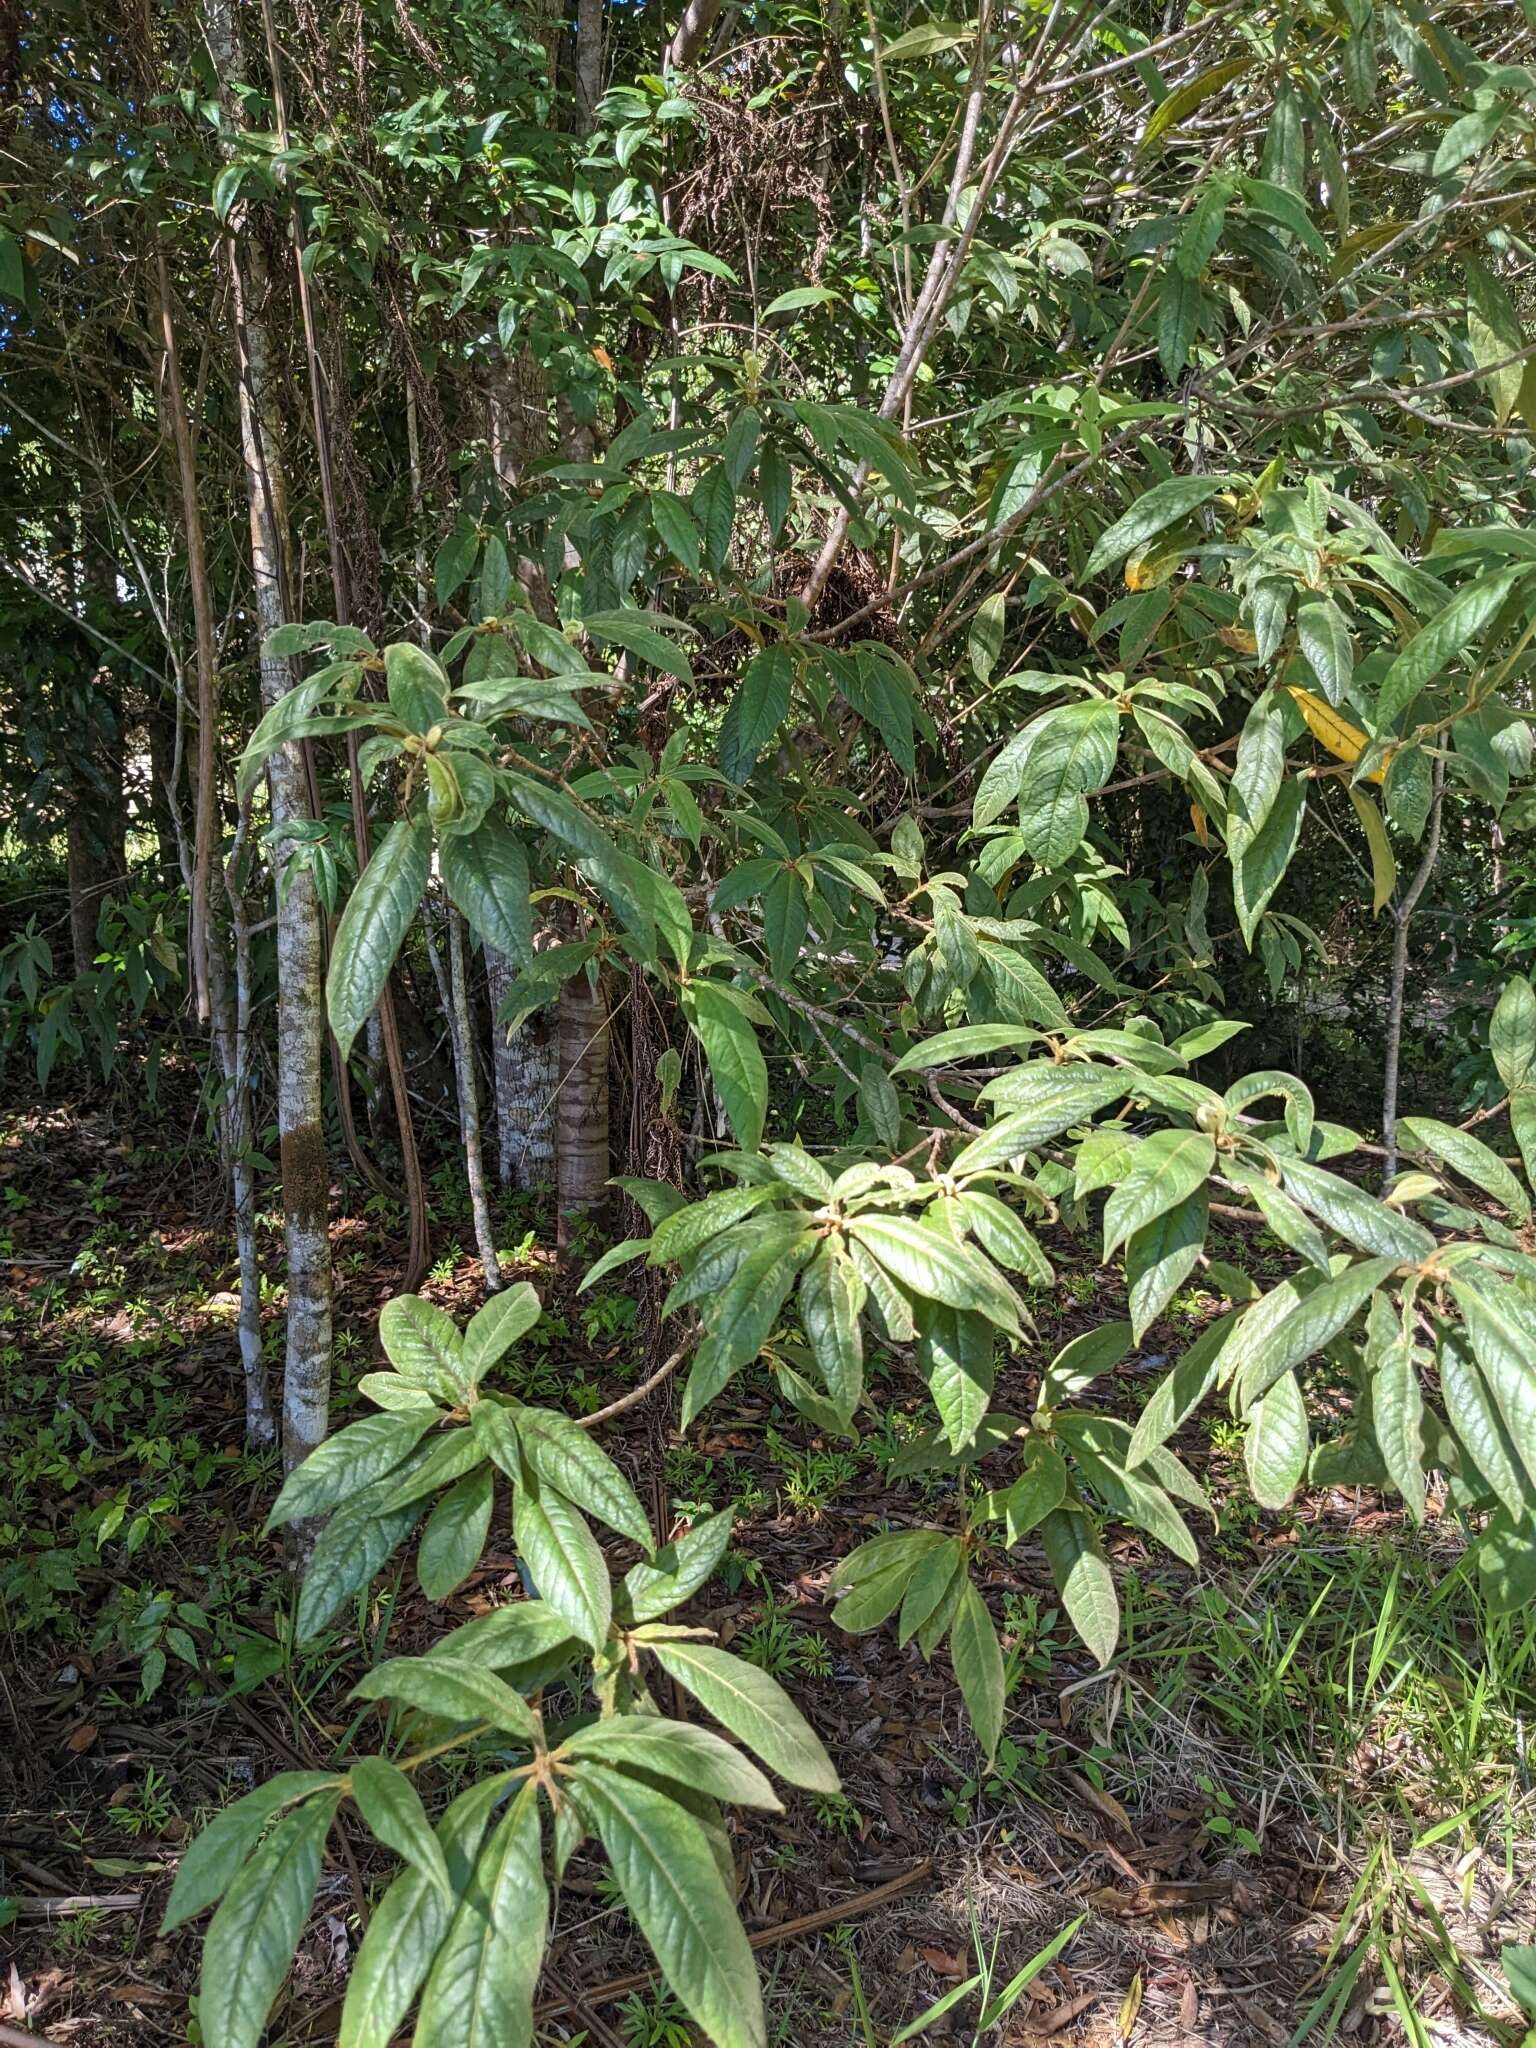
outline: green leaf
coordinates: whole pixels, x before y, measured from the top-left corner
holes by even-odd
[[[692,683],[693,676],[690,664],[674,643],[652,623],[660,615],[633,609],[589,613],[582,622],[589,634],[623,648],[650,666],[671,675],[684,684]],[[664,624],[677,625],[678,621],[664,620]]]
[[[538,1319],[541,1312],[540,1298],[534,1288],[526,1282],[520,1282],[491,1297],[472,1317],[463,1335],[461,1349],[463,1364],[471,1385],[478,1385],[485,1374]]]
[[[264,1525],[267,1533],[292,1522],[321,1515],[399,1467],[439,1416],[431,1407],[424,1411],[371,1415],[351,1424],[316,1447],[288,1476]]]
[[[1268,817],[1285,775],[1285,718],[1281,691],[1270,689],[1256,699],[1244,721],[1229,789],[1226,834],[1229,853],[1235,860],[1255,838]]]
[[[658,536],[673,558],[696,576],[700,570],[700,536],[698,527],[688,507],[673,493],[659,489],[650,495],[651,514]]]
[[[655,1541],[648,1519],[627,1477],[587,1431],[561,1412],[526,1405],[515,1412],[518,1442],[529,1467],[546,1485],[568,1500],[580,1500],[588,1511],[649,1554]]]
[[[1003,1518],[1008,1546],[1014,1546],[1065,1500],[1068,1486],[1067,1468],[1058,1451],[1036,1438],[1027,1444],[1025,1469],[1006,1490],[988,1496],[988,1515]]]
[[[1269,1229],[1285,1245],[1307,1259],[1321,1274],[1329,1271],[1329,1255],[1326,1241],[1311,1219],[1280,1189],[1268,1181],[1263,1174],[1234,1162],[1227,1165],[1227,1176],[1233,1183],[1249,1192]]]
[[[641,1623],[677,1609],[712,1578],[725,1557],[733,1523],[731,1510],[708,1514],[658,1550],[653,1561],[636,1563],[626,1574],[615,1604],[620,1619]]]
[[[482,1466],[464,1476],[436,1503],[423,1532],[418,1549],[417,1570],[422,1590],[432,1601],[445,1601],[479,1563],[489,1530],[494,1500],[494,1480],[490,1466]]]
[[[444,1854],[411,1778],[382,1756],[367,1756],[356,1759],[350,1769],[352,1795],[374,1837],[420,1870],[436,1885],[445,1901],[453,1898]]]
[[[691,1814],[664,1793],[596,1763],[587,1763],[573,1780],[581,1806],[603,1843],[626,1903],[656,1956],[666,1980],[691,2017],[718,2048],[766,2048],[766,2032],[755,1964],[732,1899],[725,1887],[704,1831]]]
[[[432,833],[425,819],[400,819],[391,828],[359,877],[338,925],[326,985],[327,1014],[343,1060],[381,998],[391,968],[418,909],[430,872]]]
[[[1536,1492],[1536,1306],[1516,1288],[1503,1282],[1497,1298],[1482,1293],[1468,1283],[1452,1282],[1451,1293],[1460,1309],[1480,1372],[1497,1405],[1507,1435]]]
[[[1159,103],[1147,121],[1141,140],[1141,148],[1150,148],[1173,128],[1182,122],[1208,99],[1249,70],[1254,60],[1249,56],[1239,56],[1216,64],[1168,93]]]
[[[1212,1390],[1222,1369],[1221,1351],[1231,1332],[1236,1316],[1231,1312],[1205,1328],[1169,1372],[1163,1376],[1143,1409],[1131,1438],[1125,1460],[1127,1472],[1152,1458],[1159,1448],[1167,1443]]]
[[[1389,731],[1418,696],[1453,660],[1482,639],[1485,629],[1501,610],[1515,587],[1532,574],[1528,565],[1519,565],[1483,575],[1459,591],[1447,606],[1412,638],[1391,663],[1378,688],[1376,710],[1378,731]]]
[[[954,1451],[965,1450],[973,1442],[991,1397],[994,1371],[994,1341],[990,1326],[982,1316],[951,1308],[929,1306],[920,1319],[920,1339],[917,1363],[939,1413],[945,1437]]]
[[[353,1697],[366,1700],[394,1699],[441,1720],[465,1724],[487,1722],[531,1744],[538,1742],[539,1722],[526,1701],[503,1680],[473,1661],[435,1651],[431,1656],[388,1659],[366,1674],[353,1689]]]
[[[295,1637],[300,1643],[311,1639],[351,1596],[369,1584],[414,1525],[421,1511],[417,1503],[381,1511],[368,1494],[337,1509],[317,1539],[304,1575],[295,1620]]]
[[[778,295],[763,311],[761,318],[766,320],[779,314],[841,301],[841,295],[826,286],[803,286],[790,289]]]
[[[505,821],[488,813],[472,831],[445,834],[438,843],[438,859],[443,882],[451,899],[481,939],[522,966],[534,957],[527,859],[520,841]]]
[[[1371,797],[1357,785],[1351,784],[1348,790],[1349,798],[1364,831],[1372,865],[1372,895],[1373,913],[1377,913],[1391,900],[1397,881],[1396,860],[1384,822]]]
[[[1378,1257],[1347,1265],[1327,1280],[1311,1272],[1288,1279],[1241,1313],[1222,1355],[1223,1375],[1234,1379],[1241,1395],[1250,1405],[1266,1393],[1269,1387],[1343,1331],[1378,1287],[1393,1274],[1398,1261],[1391,1257]]]
[[[1506,1088],[1513,1092],[1536,1084],[1536,993],[1525,976],[1513,976],[1504,986],[1493,1014],[1490,1027],[1490,1048],[1496,1069]]]
[[[829,1397],[840,1416],[851,1417],[858,1403],[863,1385],[863,1341],[860,1317],[867,1288],[849,1259],[839,1255],[828,1241],[815,1253],[801,1277],[797,1298],[803,1327]]]
[[[1287,871],[1299,843],[1306,805],[1304,786],[1298,779],[1283,781],[1261,828],[1232,862],[1234,905],[1245,944],[1251,949],[1258,922]]]
[[[1095,1067],[1060,1066],[1042,1061],[1019,1069],[1017,1079],[1011,1076],[1005,1105],[1008,1113],[978,1137],[969,1141],[953,1159],[951,1171],[957,1178],[990,1168],[1048,1142],[1134,1090],[1138,1078],[1133,1072]]]
[[[1147,542],[1231,487],[1235,479],[1225,474],[1168,478],[1143,494],[1125,513],[1099,536],[1083,572],[1085,581],[1119,564],[1125,557],[1144,548]]]
[[[1005,1268],[1022,1273],[1031,1284],[1050,1286],[1054,1273],[1038,1242],[1014,1211],[994,1195],[973,1186],[958,1198],[957,1206],[966,1226],[993,1260]]]
[[[387,646],[384,655],[389,706],[399,722],[416,735],[424,735],[446,719],[449,681],[442,668],[432,656],[414,642],[404,641]]]
[[[1101,787],[1113,770],[1119,742],[1120,718],[1113,704],[1095,700],[1065,706],[1046,714],[1024,765],[1018,799],[1021,833],[1030,856],[1043,868],[1057,867],[1080,845],[1090,821],[1085,794]]]
[[[320,1875],[324,1844],[336,1807],[336,1797],[320,1797],[300,1805],[285,1816],[232,1883],[210,1925],[204,1944],[198,2013],[205,2038],[219,2048],[256,2048],[304,1927]]]
[[[695,1357],[683,1400],[683,1427],[687,1427],[704,1405],[718,1394],[736,1372],[758,1356],[764,1346],[799,1271],[817,1247],[813,1233],[801,1225],[787,1244],[774,1235],[748,1254],[715,1299],[708,1332]],[[798,1218],[785,1219],[795,1228]]]
[[[1422,1263],[1436,1247],[1431,1232],[1340,1177],[1305,1161],[1281,1158],[1281,1172],[1287,1191],[1337,1234],[1366,1251],[1407,1263]]]
[[[1397,1488],[1415,1524],[1424,1521],[1426,1498],[1422,1435],[1424,1409],[1413,1345],[1385,1298],[1377,1295],[1370,1307],[1364,1358],[1370,1385],[1371,1426],[1390,1481]]]
[[[789,712],[795,660],[787,646],[774,645],[758,650],[747,663],[737,689],[729,703],[720,730],[719,757],[722,770],[732,781],[746,783],[764,748],[768,746]]]
[[[897,1060],[890,1071],[894,1076],[911,1071],[928,1071],[1001,1050],[1027,1046],[1039,1041],[1039,1032],[1009,1023],[964,1026],[941,1032],[911,1048]]]
[[[690,509],[704,536],[704,557],[715,571],[724,567],[729,551],[736,506],[735,492],[725,465],[722,461],[707,468],[693,489]]]
[[[1126,1246],[1126,1269],[1133,1339],[1138,1345],[1148,1327],[1156,1320],[1195,1267],[1204,1245],[1209,1209],[1208,1190],[1202,1185],[1154,1220],[1133,1232]]]
[[[399,1374],[411,1384],[421,1386],[457,1407],[470,1388],[460,1334],[450,1318],[440,1309],[417,1295],[392,1296],[379,1314],[379,1333],[384,1349]]]
[[[269,1821],[280,1811],[323,1789],[336,1787],[336,1775],[315,1771],[285,1771],[222,1809],[194,1838],[182,1855],[160,1928],[161,1935],[169,1933],[216,1903],[243,1867]]]
[[[1216,1162],[1215,1141],[1204,1131],[1170,1129],[1155,1132],[1141,1141],[1132,1154],[1129,1169],[1107,1201],[1104,1216],[1104,1259],[1108,1259],[1124,1240],[1203,1187]]]
[[[1037,1404],[1041,1410],[1053,1410],[1073,1399],[1098,1377],[1110,1370],[1124,1358],[1133,1342],[1130,1322],[1116,1321],[1081,1333],[1061,1349],[1042,1378]]]
[[[1468,1451],[1479,1474],[1524,1531],[1528,1531],[1534,1500],[1493,1399],[1480,1371],[1468,1332],[1455,1325],[1442,1329],[1437,1360],[1441,1390],[1453,1431]]]
[[[971,1247],[958,1244],[938,1230],[907,1216],[865,1213],[851,1219],[847,1233],[874,1256],[897,1282],[918,1298],[978,1313],[1013,1335],[1021,1335],[1018,1300],[1004,1278],[981,1253]]]
[[[886,63],[906,61],[934,55],[973,41],[977,32],[974,26],[936,19],[919,24],[883,46],[881,53],[882,61]]]
[[[965,1548],[959,1539],[951,1539],[923,1552],[907,1583],[901,1606],[899,1640],[903,1648],[914,1634],[928,1628],[953,1597],[956,1602],[960,1596],[953,1580],[964,1570]]]
[[[1526,367],[1522,360],[1508,361],[1511,356],[1519,357],[1525,345],[1520,319],[1507,291],[1495,276],[1476,260],[1465,258],[1468,291],[1468,339],[1474,363],[1487,372],[1483,380],[1493,406],[1496,425],[1504,428],[1516,408]]]
[[[604,1718],[567,1739],[558,1753],[561,1757],[598,1760],[619,1771],[634,1768],[649,1776],[669,1778],[717,1800],[782,1812],[782,1804],[766,1777],[742,1753],[709,1729],[648,1714],[628,1713]]]
[[[685,1015],[704,1048],[712,1079],[722,1101],[738,1144],[746,1151],[755,1152],[761,1143],[768,1102],[767,1068],[752,1025],[739,1008],[707,981],[695,980],[685,986],[682,999]]]
[[[375,1907],[349,1974],[337,2048],[389,2048],[439,1949],[455,1909],[454,1900],[468,1882],[490,1811],[506,1791],[506,1773],[480,1780],[452,1801],[435,1831],[449,1872],[453,1897],[446,1902],[433,1882],[415,1867],[402,1870]]]
[[[1085,1512],[1062,1507],[1047,1515],[1040,1525],[1041,1538],[1053,1578],[1069,1620],[1102,1669],[1113,1659],[1119,1636],[1120,1610],[1112,1572],[1093,1522]]]
[[[1297,608],[1296,625],[1298,640],[1303,654],[1329,703],[1336,707],[1343,703],[1352,679],[1354,664],[1353,642],[1345,619],[1331,599],[1321,596],[1303,598]]]
[[[533,2038],[532,2002],[547,1939],[548,1898],[542,1858],[537,1785],[525,1783],[482,1851],[426,1982],[415,2037],[417,2048],[453,2043],[453,2048],[529,2048]]]
[[[1530,1216],[1530,1201],[1519,1181],[1502,1159],[1469,1133],[1430,1118],[1403,1118],[1398,1126],[1400,1142],[1411,1152],[1429,1154],[1487,1193],[1508,1211],[1515,1224],[1523,1224]]]
[[[1005,1686],[1002,1654],[997,1632],[981,1595],[970,1579],[961,1588],[950,1634],[950,1652],[957,1680],[981,1748],[989,1764],[994,1760],[1002,1730],[1005,1701]]]
[[[1245,1462],[1253,1495],[1260,1506],[1277,1509],[1287,1505],[1305,1473],[1309,1448],[1309,1432],[1305,1403],[1293,1371],[1286,1371],[1268,1385],[1264,1393],[1248,1405],[1244,1450]]]
[[[574,1633],[596,1650],[606,1641],[611,1617],[611,1585],[604,1557],[588,1525],[576,1508],[546,1483],[536,1491],[531,1485],[518,1488],[514,1503],[514,1536],[518,1551],[532,1576],[540,1596],[568,1623]]]
[[[687,1641],[647,1643],[661,1667],[785,1781],[807,1790],[831,1793],[840,1789],[837,1774],[821,1742],[785,1692],[772,1678],[743,1660],[713,1646]]]
[[[1006,597],[1001,593],[995,593],[981,602],[974,614],[967,641],[967,658],[978,681],[984,685],[989,681],[1001,655],[1006,625]]]

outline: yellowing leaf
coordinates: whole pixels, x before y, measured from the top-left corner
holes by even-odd
[[[1210,842],[1208,820],[1207,814],[1201,805],[1195,803],[1190,805],[1190,813],[1192,824],[1198,843],[1203,847],[1208,846]]]
[[[1368,736],[1314,693],[1296,686],[1287,686],[1311,733],[1318,742],[1338,759],[1348,764],[1354,764],[1368,743]],[[1363,780],[1378,784],[1383,783],[1385,767],[1370,772]]]
[[[1124,578],[1127,588],[1134,592],[1141,592],[1162,586],[1170,580],[1182,558],[1182,550],[1166,550],[1161,553],[1136,553],[1125,563]]]
[[[1373,800],[1358,786],[1350,786],[1349,794],[1364,831],[1371,854],[1373,881],[1373,913],[1377,913],[1390,900],[1396,884],[1397,872],[1395,858],[1383,820]]]
[[[1119,2010],[1116,2031],[1121,2041],[1129,2041],[1142,2005],[1144,1987],[1141,1973],[1137,1971]]]

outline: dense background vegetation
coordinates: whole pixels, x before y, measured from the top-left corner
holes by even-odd
[[[416,2041],[855,2039],[1103,2027],[1255,2036],[1463,2027],[1514,2039],[1534,2017],[1526,1766],[1536,1495],[1536,997],[1530,988],[1536,343],[1529,340],[1536,29],[1520,5],[1028,5],[952,20],[901,7],[604,7],[151,0],[118,24],[64,3],[6,18],[0,295],[5,715],[0,783],[8,1492],[0,1612],[27,1678],[15,1783],[14,2021],[251,2048],[302,2028],[384,2048],[419,1999]],[[586,1901],[626,1907],[663,1977],[593,1976],[580,1946]],[[112,1959],[112,1917],[152,1898],[165,1938]],[[798,1956],[760,2000],[748,1941]],[[1167,1928],[1163,1953],[1104,1933],[1127,1913]]]

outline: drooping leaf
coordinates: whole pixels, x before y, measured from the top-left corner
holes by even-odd
[[[438,1889],[445,1901],[453,1899],[449,1876],[441,1845],[434,1833],[412,1779],[381,1755],[356,1758],[350,1769],[352,1794],[373,1836],[421,1871]]]
[[[302,1934],[320,1874],[324,1844],[337,1804],[335,1796],[317,1796],[294,1808],[279,1823],[229,1887],[205,1938],[199,1994],[199,2018],[206,2039],[219,2048],[258,2048],[270,2010]]]
[[[433,1508],[419,1542],[417,1561],[418,1578],[425,1596],[434,1601],[445,1601],[478,1564],[487,1539],[493,1507],[494,1483],[490,1466],[481,1466],[455,1483]]]
[[[357,880],[338,926],[326,983],[327,1015],[343,1059],[379,1002],[398,951],[415,916],[428,880],[431,854],[431,831],[426,819],[400,819],[392,826]]]
[[[1084,1511],[1061,1507],[1048,1514],[1040,1525],[1040,1534],[1052,1575],[1070,1622],[1102,1668],[1112,1660],[1119,1640],[1120,1610],[1112,1572],[1092,1520]]]
[[[758,1668],[716,1647],[688,1640],[647,1644],[664,1670],[787,1782],[808,1790],[831,1793],[838,1789],[838,1776],[821,1742],[781,1687]]]

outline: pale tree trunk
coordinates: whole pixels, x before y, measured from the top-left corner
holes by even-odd
[[[595,990],[583,972],[563,982],[559,1005],[559,1077],[556,1110],[559,1229],[562,1242],[570,1214],[598,1210],[607,1202],[610,1169],[608,1068],[610,1025],[607,994],[600,980]]]
[[[1392,906],[1394,929],[1388,1003],[1382,1114],[1383,1186],[1388,1186],[1397,1172],[1397,1131],[1401,1044],[1404,1019],[1405,988],[1410,928],[1415,909],[1436,867],[1441,839],[1444,784],[1444,763],[1437,759],[1434,765],[1432,795],[1422,857],[1401,902]]]
[[[466,976],[463,918],[451,904],[446,910],[448,965],[445,973],[429,934],[429,948],[449,1026],[453,1052],[462,1145],[476,1240],[488,1291],[496,1292],[503,1284],[487,1190],[480,1119],[476,1050]]]
[[[555,1176],[554,1105],[559,1078],[556,1020],[552,1010],[539,1011],[510,1033],[499,1020],[499,1012],[516,975],[516,963],[487,944],[485,951],[493,1033],[493,1066],[498,1132],[498,1176],[502,1183],[527,1191],[552,1184]]]
[[[186,541],[197,670],[198,738],[194,784],[195,827],[192,846],[180,848],[192,906],[190,951],[199,1013],[207,1022],[222,1082],[219,1104],[219,1143],[229,1181],[239,1280],[237,1336],[243,1374],[247,1441],[254,1446],[272,1445],[278,1434],[262,1355],[260,1272],[255,1233],[256,1195],[250,1065],[250,939],[238,872],[250,816],[244,808],[225,880],[231,919],[234,987],[231,992],[224,939],[211,910],[210,881],[214,860],[214,817],[217,797],[214,728],[218,695],[216,643],[190,421],[186,413],[169,282],[163,256],[159,263],[159,289],[166,368],[164,407],[177,466]],[[172,826],[179,826],[174,776],[167,776],[162,792]]]
[[[328,1427],[332,1323],[328,1167],[322,1118],[324,1033],[320,910],[309,872],[296,867],[276,879],[278,1118],[287,1248],[287,1320],[282,1422],[284,1469],[296,1467],[324,1438]],[[283,547],[287,526],[286,491],[264,299],[268,282],[259,243],[241,244],[242,208],[229,221],[230,282],[237,345],[241,447],[249,512],[256,624],[261,643],[288,619],[283,580]],[[302,751],[291,743],[270,755],[267,770],[273,827],[309,821],[311,813]],[[218,78],[226,91],[246,75],[232,0],[206,0],[205,27]],[[294,679],[287,659],[261,653],[261,699],[268,710],[289,692]]]

